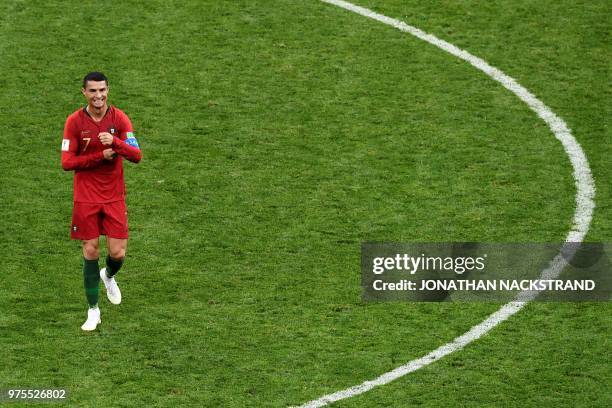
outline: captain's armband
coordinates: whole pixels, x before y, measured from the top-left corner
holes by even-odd
[[[126,137],[127,135],[127,140],[126,138],[125,143],[129,145],[138,149],[140,149],[139,146],[137,139],[134,136],[133,132],[127,132]]]

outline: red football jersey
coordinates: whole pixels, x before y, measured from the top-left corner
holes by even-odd
[[[85,108],[80,109],[69,116],[66,121],[62,146],[62,166],[64,170],[74,170],[74,201],[88,203],[106,203],[125,199],[125,188],[122,159],[124,156],[127,160],[137,163],[141,160],[142,156],[139,146],[134,137],[131,123],[127,115],[119,109],[110,105],[105,115],[100,122],[94,121]],[[112,145],[107,147],[101,143],[98,136],[102,132],[111,133],[114,137]],[[102,151],[111,147],[118,155],[112,160],[105,160]]]

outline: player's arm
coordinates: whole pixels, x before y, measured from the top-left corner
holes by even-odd
[[[65,171],[95,168],[101,164],[105,158],[105,152],[99,152],[83,155],[78,155],[79,143],[71,117],[66,121],[61,148],[61,159],[62,167]]]
[[[112,147],[115,152],[133,163],[137,163],[141,161],[142,157],[142,153],[140,149],[137,141],[132,132],[127,132],[125,140],[124,140],[114,135],[113,139]]]
[[[140,162],[142,158],[142,154],[137,140],[134,136],[133,129],[130,119],[125,114],[121,113],[120,120],[120,132],[119,137],[115,136],[113,137],[112,146],[113,150],[128,160],[134,163]]]

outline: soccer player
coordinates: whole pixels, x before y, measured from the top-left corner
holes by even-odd
[[[74,170],[74,201],[71,230],[71,239],[82,240],[84,287],[89,308],[87,319],[81,328],[86,331],[93,331],[101,321],[98,305],[99,287],[100,278],[104,283],[109,301],[114,304],[121,304],[121,293],[114,277],[122,266],[126,253],[128,234],[128,227],[123,170],[123,158],[135,163],[140,162],[142,155],[138,143],[134,136],[132,125],[127,115],[116,107],[108,105],[107,100],[109,88],[106,76],[99,72],[91,72],[84,77],[82,92],[87,101],[87,105],[71,114],[66,120],[61,148],[61,156],[62,168],[67,171]],[[99,269],[99,235],[106,235],[107,255],[104,269]]]

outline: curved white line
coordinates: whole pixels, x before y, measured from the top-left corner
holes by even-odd
[[[320,0],[389,25],[438,47],[451,54],[469,63],[503,85],[525,103],[546,123],[563,146],[571,162],[576,188],[576,207],[573,219],[573,226],[566,237],[566,242],[581,242],[587,234],[595,206],[594,200],[595,188],[588,161],[580,145],[573,136],[565,122],[555,114],[542,102],[512,78],[483,60],[449,43],[408,24],[341,0]],[[506,304],[482,322],[457,338],[422,357],[411,361],[370,381],[324,396],[304,404],[299,408],[310,408],[321,407],[333,402],[364,393],[377,386],[383,385],[432,363],[437,360],[460,349],[484,335],[493,328],[519,311],[540,292],[520,292],[515,301]],[[541,274],[540,279],[551,279],[557,276],[567,264],[565,259],[559,254],[551,261],[549,266]]]

